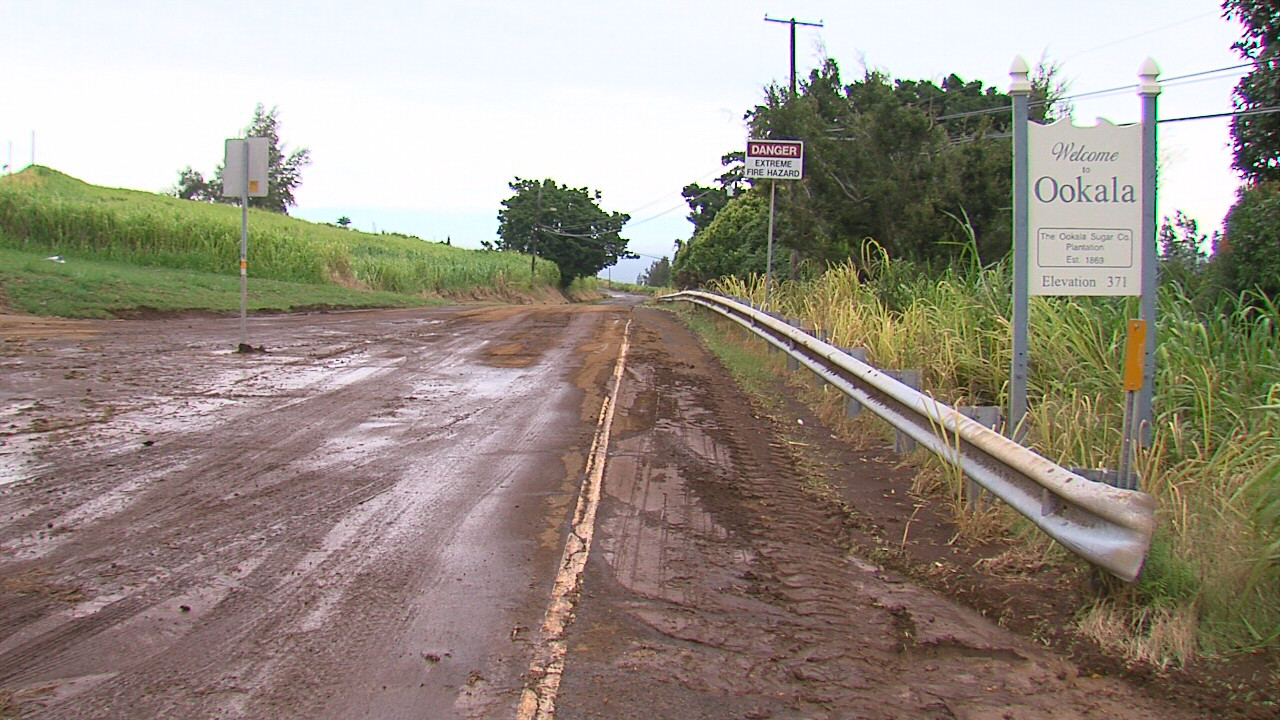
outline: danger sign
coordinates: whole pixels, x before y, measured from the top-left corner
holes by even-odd
[[[749,139],[745,160],[745,177],[755,179],[780,179],[797,180],[803,177],[803,141],[766,140]]]

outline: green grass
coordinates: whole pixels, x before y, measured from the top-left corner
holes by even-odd
[[[1280,462],[1280,323],[1280,307],[1243,298],[1228,302],[1223,312],[1203,316],[1175,284],[1160,289],[1153,447],[1138,453],[1143,489],[1156,499],[1159,531],[1141,582],[1099,605],[1101,614],[1085,624],[1124,640],[1117,644],[1159,664],[1184,661],[1198,653],[1213,654],[1263,647],[1280,650]],[[837,265],[815,280],[783,285],[772,293],[774,309],[829,333],[836,345],[868,347],[870,362],[881,367],[922,367],[925,391],[946,402],[1006,405],[1011,353],[1011,271],[1008,263],[931,277],[870,251],[860,264]],[[1029,442],[1036,451],[1063,466],[1117,467],[1123,403],[1120,379],[1125,321],[1137,315],[1136,298],[1037,298],[1030,305]],[[759,280],[724,280],[714,290],[762,304],[765,285]]]
[[[785,368],[784,356],[780,354],[764,354],[751,350],[745,344],[734,342],[730,339],[730,331],[721,330],[707,314],[694,311],[681,303],[665,307],[675,312],[694,330],[727,370],[743,388],[755,396],[776,403],[776,380]],[[735,330],[734,334],[742,334],[747,331]]]
[[[118,262],[70,258],[63,264],[52,262],[43,254],[0,248],[0,302],[11,309],[36,315],[89,318],[115,317],[145,310],[164,312],[195,310],[231,313],[239,312],[240,280],[235,276],[159,268],[141,267]],[[309,284],[250,278],[247,304],[251,311],[285,311],[319,307],[397,307],[444,303],[444,300],[380,291],[359,290],[331,284]]]
[[[137,191],[96,187],[44,167],[36,166],[0,179],[0,246],[37,253],[238,276],[241,211],[237,207],[194,202]],[[249,211],[249,272],[252,277],[299,283],[330,284],[400,293],[445,295],[480,288],[529,290],[555,286],[560,278],[553,263],[538,263],[537,275],[531,275],[528,258],[515,254],[463,249],[396,234],[373,235],[256,210]]]

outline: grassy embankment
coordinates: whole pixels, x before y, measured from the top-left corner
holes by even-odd
[[[1159,298],[1154,444],[1137,457],[1143,489],[1157,499],[1159,527],[1141,581],[1099,600],[1079,617],[1082,630],[1130,656],[1163,665],[1184,663],[1197,656],[1251,649],[1280,650],[1280,307],[1234,304],[1226,314],[1205,317],[1174,287],[1164,287]],[[868,347],[871,362],[881,367],[922,367],[926,392],[948,403],[1007,405],[1006,386],[1011,357],[1010,271],[1007,265],[928,279],[882,258],[873,261],[872,279],[861,278],[852,264],[832,268],[818,280],[780,287],[773,294],[774,309],[829,333],[835,345]],[[1031,309],[1030,445],[1060,465],[1116,468],[1123,409],[1120,376],[1126,319],[1137,316],[1136,299],[1032,298]],[[991,526],[991,519],[1036,547],[1040,559],[1063,563],[1078,563],[1006,508],[976,522],[965,514],[960,478],[936,466],[917,481],[917,491],[949,503],[962,528]],[[763,282],[721,282],[714,290],[762,304]],[[827,393],[825,411],[833,418],[843,414],[839,394]]]
[[[143,192],[97,187],[38,165],[0,179],[0,275],[4,300],[15,309],[44,315],[101,316],[140,309],[229,311],[238,307],[240,210],[236,207],[192,202]],[[538,263],[537,276],[531,276],[527,256],[457,248],[393,234],[372,235],[251,209],[249,221],[250,306],[255,309],[286,309],[319,306],[399,306],[462,299],[519,299],[554,296],[559,273],[552,263]],[[54,254],[67,260],[64,265],[44,259]]]

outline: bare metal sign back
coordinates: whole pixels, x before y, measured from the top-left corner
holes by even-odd
[[[245,195],[247,182],[247,196],[252,197],[266,197],[268,193],[268,153],[270,142],[268,137],[252,137],[241,139],[226,139],[225,146],[222,195],[232,197]],[[246,168],[246,143],[248,147]]]

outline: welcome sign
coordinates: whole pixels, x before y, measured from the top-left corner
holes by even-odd
[[[1077,127],[1065,118],[1048,126],[1028,122],[1029,228],[1029,294],[1034,295],[1078,295],[1117,296],[1141,294],[1142,246],[1142,125],[1121,125],[1101,119],[1095,127]]]

